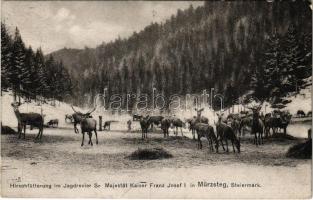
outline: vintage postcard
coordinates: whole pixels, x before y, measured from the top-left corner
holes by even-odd
[[[9,1],[3,0],[1,7],[1,197],[103,198],[170,199],[227,199],[234,198],[307,199],[312,197],[312,141],[311,136],[312,114],[312,0],[217,1]]]

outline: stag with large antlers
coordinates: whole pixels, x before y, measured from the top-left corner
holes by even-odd
[[[26,125],[30,125],[39,129],[39,131],[35,139],[39,139],[41,140],[43,132],[43,130],[44,120],[42,115],[37,113],[20,113],[18,109],[18,107],[21,105],[18,103],[12,103],[11,106],[13,107],[14,111],[15,114],[18,121],[18,128],[19,138],[21,138],[22,130],[23,128],[24,132],[24,138],[25,140],[26,130]]]
[[[72,114],[72,115],[74,122],[74,129],[75,133],[79,133],[78,129],[77,128],[77,124],[80,124],[82,120],[82,119],[89,118],[91,114],[91,113],[95,111],[96,107],[88,112],[86,113],[82,113],[77,111],[72,107],[74,106],[71,106],[74,112],[74,114]]]
[[[86,113],[77,112],[72,106],[73,111],[76,112],[73,114],[74,124],[74,129],[76,134],[78,131],[77,126],[76,128],[77,123],[80,123],[81,131],[83,136],[81,146],[85,145],[84,144],[85,131],[86,132],[87,132],[89,137],[89,141],[88,144],[93,145],[91,138],[92,138],[92,131],[96,132],[95,133],[96,139],[96,144],[98,144],[97,132],[96,130],[97,124],[96,120],[90,117],[90,114],[95,111],[96,107],[95,107],[90,111]]]
[[[248,107],[244,106],[247,108],[251,110],[252,110],[253,114],[252,118],[251,133],[252,135],[253,133],[255,137],[254,140],[254,144],[256,144],[256,146],[263,144],[263,138],[264,124],[260,117],[260,115],[259,113],[262,107],[263,102],[258,105],[259,106]]]

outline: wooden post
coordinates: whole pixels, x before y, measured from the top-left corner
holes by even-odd
[[[102,131],[102,116],[99,116],[99,131]]]

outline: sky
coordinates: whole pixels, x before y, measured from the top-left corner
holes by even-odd
[[[44,53],[46,54],[62,48],[74,48],[95,47],[103,42],[109,42],[119,37],[124,38],[129,37],[134,31],[138,32],[148,25],[152,22],[160,22],[164,21],[177,12],[177,9],[187,9],[191,3],[195,9],[198,6],[203,5],[203,1],[193,1],[191,2],[185,1],[107,1],[16,1],[2,1],[2,19],[9,28],[12,33],[17,25],[22,36],[23,40],[27,46],[31,45],[34,49],[41,47]]]

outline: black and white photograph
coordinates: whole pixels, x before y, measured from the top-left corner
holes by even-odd
[[[126,199],[311,199],[312,195],[312,18],[313,1],[309,0],[273,0],[247,1],[243,0],[209,1],[132,1],[82,0],[58,1],[50,0],[2,0],[1,5],[1,198],[91,198]]]

